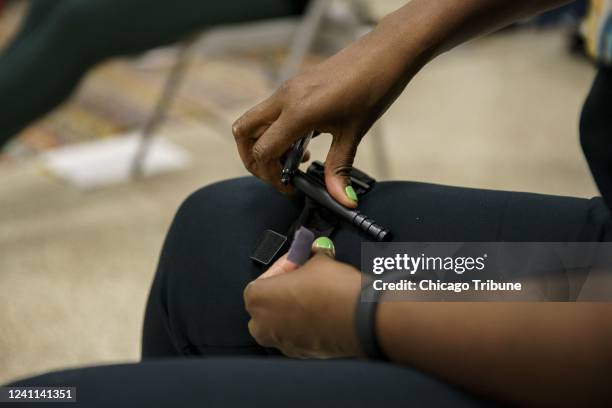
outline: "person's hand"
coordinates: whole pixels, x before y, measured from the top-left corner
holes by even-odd
[[[292,188],[281,185],[280,176],[282,168],[280,160],[293,144],[312,130],[333,134],[333,139],[325,164],[325,180],[328,191],[339,203],[351,208],[357,207],[357,198],[352,187],[348,186],[348,178],[358,146],[363,136],[396,98],[407,83],[410,70],[406,68],[406,55],[396,48],[389,49],[389,38],[394,32],[379,28],[322,63],[286,82],[269,98],[249,111],[235,122],[233,130],[241,159],[250,172],[284,192],[289,192]]]
[[[251,334],[261,346],[278,348],[286,356],[298,358],[323,358],[356,356],[359,352],[358,344],[354,330],[354,311],[361,283],[360,272],[351,266],[337,262],[330,255],[330,251],[322,251],[328,254],[318,253],[302,267],[297,268],[283,257],[259,278],[248,285],[243,293],[246,309],[251,316],[248,327]]]

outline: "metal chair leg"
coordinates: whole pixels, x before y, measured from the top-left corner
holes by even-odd
[[[191,37],[184,41],[178,50],[175,63],[166,79],[162,92],[151,115],[144,127],[140,135],[139,145],[133,160],[131,169],[132,178],[137,178],[144,175],[144,166],[154,138],[155,133],[166,115],[179,90],[181,84],[186,74],[190,59],[192,45],[196,42],[196,37]]]
[[[289,55],[279,73],[278,80],[279,84],[296,75],[299,71],[303,63],[306,56],[311,49],[320,26],[331,4],[331,0],[315,0],[310,3],[302,20],[295,34],[293,42],[290,47]]]
[[[376,121],[370,130],[371,145],[375,163],[375,170],[379,179],[389,179],[391,176],[391,172],[389,166],[389,159],[387,151],[385,134],[383,130],[381,121]]]
[[[369,136],[371,140],[372,152],[374,159],[374,165],[377,177],[381,179],[388,179],[391,177],[391,173],[389,165],[389,159],[385,134],[380,118],[370,129]],[[356,41],[362,33],[360,31],[362,26],[358,17],[360,10],[356,8],[359,7],[359,3],[354,2],[355,11],[355,18],[348,21],[352,31],[352,36]]]

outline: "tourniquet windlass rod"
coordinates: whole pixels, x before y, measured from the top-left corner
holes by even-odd
[[[377,241],[390,241],[392,237],[389,230],[379,225],[373,220],[368,218],[363,214],[356,210],[350,209],[345,207],[336,201],[327,191],[324,185],[310,175],[299,170],[297,170],[294,175],[292,182],[296,189],[297,189],[325,208],[331,211],[342,219],[358,228]]]
[[[281,176],[281,182],[285,185],[289,185],[298,169],[307,150],[309,144],[316,132],[312,131],[307,134],[307,135],[296,142],[292,147],[288,154],[284,164]]]

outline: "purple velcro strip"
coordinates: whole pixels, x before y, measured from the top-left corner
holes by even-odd
[[[311,231],[304,227],[300,227],[296,232],[293,241],[289,250],[287,260],[297,265],[303,265],[309,259],[311,252],[311,246],[315,239],[315,234]]]

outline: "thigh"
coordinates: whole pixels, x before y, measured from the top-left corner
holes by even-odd
[[[412,182],[380,182],[374,190],[360,201],[360,210],[392,231],[395,242],[495,242],[499,241],[530,242],[565,242],[600,241],[612,238],[608,235],[610,230],[609,214],[601,198],[586,199],[536,194],[464,188]],[[334,238],[337,248],[338,259],[356,266],[360,265],[360,243],[367,239],[354,229],[347,226],[339,230]]]
[[[242,301],[242,291],[246,285],[263,271],[248,258],[260,234],[268,228],[284,233],[298,216],[302,203],[300,198],[289,200],[254,178],[243,178],[206,187],[189,197],[179,210],[166,239],[146,313],[143,340],[143,357],[156,357],[175,354],[194,355],[265,354],[265,350],[258,346],[247,332],[248,317]],[[532,241],[596,241],[605,239],[607,213],[600,199],[591,200],[530,194],[469,189],[408,182],[382,182],[360,202],[360,210],[392,230],[397,242]],[[360,262],[360,243],[368,239],[351,226],[342,225],[333,236],[338,260],[358,267]]]
[[[174,360],[127,365],[90,368],[53,373],[19,382],[17,386],[71,386],[77,388],[77,401],[89,407],[117,407],[130,406],[165,407],[191,407],[195,406],[216,407],[306,407],[404,407],[408,406],[457,407],[471,407],[484,405],[484,403],[434,379],[410,369],[387,364],[352,361],[305,361],[250,358],[241,359]]]
[[[246,284],[261,274],[263,269],[251,261],[249,256],[262,232],[269,229],[281,232],[287,231],[300,212],[302,203],[300,199],[291,200],[254,178],[248,177],[211,185],[192,194],[180,207],[165,240],[146,310],[143,334],[143,358],[150,358],[171,355],[213,355],[266,354],[265,350],[256,344],[246,329],[249,318],[242,301],[242,292]]]

